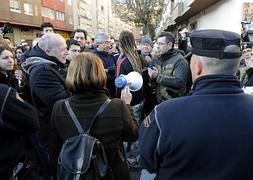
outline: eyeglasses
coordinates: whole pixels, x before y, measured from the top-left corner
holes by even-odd
[[[69,51],[73,52],[80,52],[82,51],[75,49],[73,49]]]
[[[164,45],[169,43],[163,42],[156,42],[156,45],[160,45],[158,46]]]

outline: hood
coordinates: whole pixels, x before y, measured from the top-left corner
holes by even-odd
[[[41,57],[29,57],[31,58],[27,58],[26,61],[21,64],[22,69],[28,74],[30,73],[33,68],[39,65],[44,64],[55,64],[56,66],[56,63],[52,61],[45,59]]]

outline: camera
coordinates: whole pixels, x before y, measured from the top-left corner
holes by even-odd
[[[241,36],[243,42],[253,42],[253,23],[251,22],[246,21],[242,21],[241,23],[242,27],[242,31]]]
[[[4,24],[1,28],[0,26],[0,34],[4,34],[3,35],[11,31],[11,27],[10,23],[8,23]]]

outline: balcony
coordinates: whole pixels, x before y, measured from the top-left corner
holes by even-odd
[[[220,0],[189,0],[185,0],[184,3],[183,7],[183,11],[181,15],[176,18],[175,21],[176,23],[180,23],[186,20],[187,20],[195,15],[199,13],[205,9],[212,6],[214,4]]]
[[[177,17],[181,16],[181,15],[183,12],[183,2],[179,1],[181,2],[178,2],[172,10],[171,13],[170,17],[167,18],[167,25],[169,26],[171,26],[177,23],[175,21]]]
[[[173,10],[171,15],[172,21],[174,21],[179,15],[180,17],[183,12],[183,1],[182,3],[181,1],[177,3]]]

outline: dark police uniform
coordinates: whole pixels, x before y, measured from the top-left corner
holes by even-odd
[[[144,166],[148,171],[157,175],[157,179],[163,180],[238,180],[253,179],[253,96],[244,94],[240,87],[240,83],[236,77],[231,75],[218,74],[216,75],[207,75],[197,78],[194,83],[192,88],[192,92],[191,96],[176,98],[165,102],[155,107],[154,111],[147,118],[141,127],[139,139],[141,156]],[[208,57],[214,57],[220,59],[234,59],[240,57],[240,53],[224,53],[224,50],[227,45],[236,45],[240,48],[240,36],[234,33],[220,30],[204,30],[193,32],[191,36],[192,50],[193,54]]]

